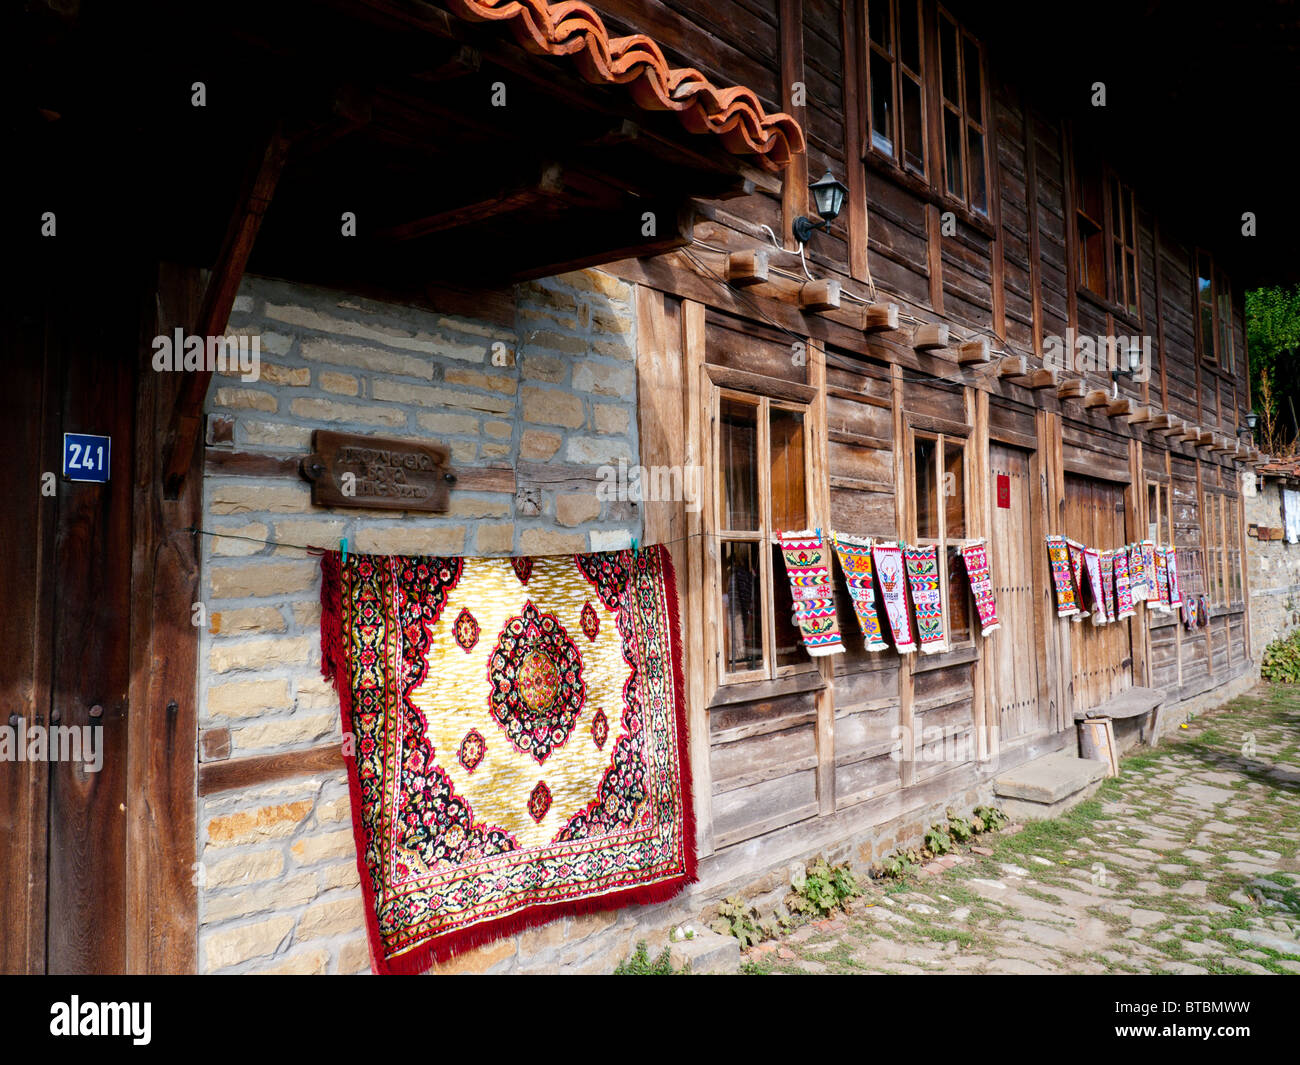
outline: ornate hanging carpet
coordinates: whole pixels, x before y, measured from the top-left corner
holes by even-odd
[[[668,899],[696,876],[677,600],[672,566],[666,548],[641,550],[526,559],[402,557],[326,554],[323,560],[322,669],[339,690],[344,731],[355,739],[355,756],[347,758],[358,856],[375,970],[415,973],[453,954],[555,917]]]
[[[1136,613],[1133,596],[1131,590],[1128,566],[1129,552],[1127,547],[1123,547],[1113,552],[1113,560],[1117,615],[1117,620],[1121,620],[1132,616]]]
[[[1170,545],[1166,552],[1168,574],[1169,604],[1172,609],[1181,607],[1183,599],[1178,577],[1177,554],[1177,549]]]
[[[1108,622],[1117,620],[1114,593],[1114,560],[1112,552],[1103,550],[1099,554],[1102,582],[1103,604]]]
[[[944,629],[937,545],[909,546],[903,551],[921,650],[926,654],[946,651],[948,647]]]
[[[1154,552],[1158,599],[1157,609],[1162,613],[1170,613],[1170,593],[1168,560],[1166,549],[1162,547],[1155,547]]]
[[[1103,589],[1101,563],[1098,551],[1090,548],[1084,548],[1083,555],[1088,577],[1090,589],[1093,600],[1092,620],[1095,627],[1107,624],[1109,620],[1105,606],[1105,594]]]
[[[792,592],[793,619],[800,632],[808,654],[815,657],[844,652],[834,601],[834,593],[830,568],[832,556],[819,529],[796,532],[777,532]]]
[[[1058,613],[1058,617],[1067,617],[1075,615],[1079,610],[1075,601],[1068,544],[1064,536],[1052,534],[1046,537],[1050,567],[1054,585]]]
[[[1071,616],[1072,622],[1079,622],[1089,616],[1089,612],[1085,607],[1085,580],[1086,564],[1085,549],[1081,543],[1067,539],[1066,543],[1069,551],[1070,569],[1073,579],[1073,590],[1077,606],[1077,612]]]
[[[981,538],[962,546],[960,552],[965,566],[981,624],[981,636],[987,636],[1000,628],[996,607],[996,600],[991,580],[991,570],[986,541]]]
[[[880,621],[875,605],[875,593],[871,552],[871,539],[832,531],[832,536],[863,636],[866,650],[872,652],[883,650],[888,646],[883,637]]]

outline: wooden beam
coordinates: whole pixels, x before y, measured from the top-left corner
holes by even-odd
[[[825,279],[803,283],[799,291],[799,300],[801,309],[806,312],[818,312],[839,309],[841,299],[841,286],[839,280]]]
[[[1167,437],[1176,436],[1180,437],[1186,428],[1186,424],[1184,420],[1172,415],[1166,415],[1166,426],[1159,428],[1154,428],[1153,431]]]
[[[1150,406],[1139,405],[1134,407],[1127,419],[1128,423],[1134,425],[1143,425],[1150,421],[1156,414]]]
[[[899,309],[897,305],[892,303],[874,303],[867,306],[864,311],[863,322],[863,331],[868,332],[891,330],[899,329]]]
[[[1199,443],[1202,431],[1200,427],[1187,423],[1183,431],[1178,438],[1181,441],[1195,444]]]
[[[1112,399],[1110,393],[1104,390],[1096,389],[1088,392],[1084,399],[1084,404],[1085,408],[1090,409],[1108,407]]]
[[[959,365],[987,363],[991,360],[991,354],[988,339],[982,337],[964,342],[958,347],[958,361]]]
[[[465,203],[376,231],[371,239],[381,242],[401,242],[418,239],[448,230],[483,222],[500,216],[532,207],[544,200],[562,197],[565,189],[563,168],[556,162],[543,164],[537,177],[521,184],[517,183],[508,187],[490,188],[487,193]]]
[[[1056,388],[1058,384],[1058,378],[1057,371],[1047,368],[1041,368],[1030,371],[1024,375],[1011,379],[1013,384],[1033,390],[1040,390],[1050,388]]]
[[[1026,356],[1010,356],[1000,359],[998,366],[998,376],[1003,379],[1019,377],[1023,377],[1028,371]]]
[[[1130,415],[1133,411],[1131,401],[1125,397],[1112,400],[1107,406],[1106,411],[1108,417],[1113,418]]]
[[[1086,382],[1082,379],[1074,378],[1059,382],[1057,389],[1057,395],[1059,399],[1083,399],[1087,393]]]
[[[925,351],[943,348],[949,346],[949,327],[945,324],[922,323],[917,326],[914,332],[912,345],[915,350]]]
[[[728,254],[725,266],[725,275],[728,282],[733,285],[744,287],[767,281],[769,277],[770,258],[765,249],[733,252]]]
[[[1170,419],[1167,413],[1156,411],[1155,408],[1151,408],[1151,416],[1148,421],[1143,424],[1143,428],[1150,432],[1156,432],[1166,428],[1169,424]]]
[[[201,764],[198,769],[198,794],[204,796],[233,789],[252,787],[297,776],[334,772],[343,769],[346,763],[340,746],[335,743],[323,746],[269,755],[238,758]]]
[[[267,137],[229,221],[221,249],[208,281],[198,319],[192,326],[194,334],[203,338],[219,335],[224,331],[263,217],[270,203],[288,155],[289,142],[277,123]],[[202,408],[213,371],[202,370],[186,373],[163,445],[163,479],[167,498],[175,498],[181,482],[190,468],[202,427]]]

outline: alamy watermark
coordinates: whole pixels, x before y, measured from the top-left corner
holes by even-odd
[[[1074,328],[1067,328],[1064,336],[1050,335],[1043,339],[1043,364],[1046,369],[1068,372],[1106,372],[1117,369],[1131,375],[1136,382],[1148,381],[1152,364],[1152,343],[1150,335],[1116,336],[1092,336],[1075,333]]]
[[[703,466],[651,466],[629,465],[625,459],[620,459],[617,465],[603,465],[596,470],[599,481],[596,490],[597,498],[603,502],[609,501],[641,503],[651,501],[684,502],[687,512],[698,512],[701,507],[701,491],[703,480]]]
[[[199,371],[220,372],[237,371],[246,384],[260,379],[260,335],[199,336],[187,334],[178,326],[172,334],[163,334],[155,337],[152,343],[153,352],[152,367],[157,372]]]
[[[97,726],[52,726],[48,728],[40,724],[28,725],[26,719],[19,716],[14,725],[7,724],[0,727],[0,762],[66,762],[81,763],[87,773],[97,773],[102,769],[104,758],[102,728]]]

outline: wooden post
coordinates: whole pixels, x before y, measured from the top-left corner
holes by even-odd
[[[825,350],[821,341],[810,338],[808,342],[808,381],[817,391],[810,412],[810,450],[812,477],[814,526],[830,531],[830,500]],[[826,816],[834,813],[836,808],[835,773],[835,656],[825,655],[815,659],[824,685],[815,695],[816,718],[817,790],[820,815]]]
[[[904,407],[903,371],[899,364],[893,362],[890,366],[893,420],[896,529],[901,540],[910,537],[907,485],[914,483],[909,477],[912,462],[907,452]],[[914,683],[913,670],[917,653],[900,656],[898,672],[900,725],[906,746],[900,764],[900,780],[904,787],[911,786],[915,776],[914,758],[916,747],[914,734]]]

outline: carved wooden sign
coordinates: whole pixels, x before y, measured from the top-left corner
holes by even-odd
[[[301,474],[312,483],[312,502],[316,505],[436,512],[446,512],[449,507],[449,490],[457,477],[447,468],[451,450],[445,445],[315,430],[312,437],[313,453],[302,460]]]

